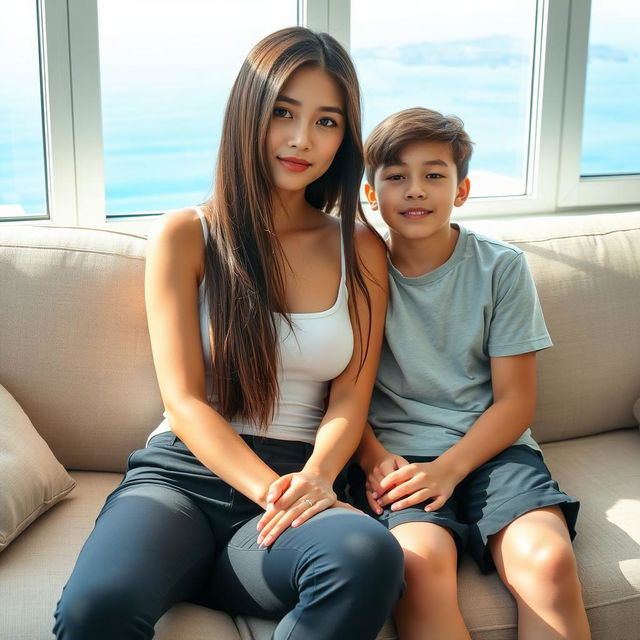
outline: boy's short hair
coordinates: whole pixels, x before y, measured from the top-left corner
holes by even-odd
[[[366,170],[366,178],[369,184],[373,186],[375,172],[379,167],[391,165],[399,162],[399,155],[404,147],[411,143],[425,140],[448,143],[451,147],[453,158],[456,165],[458,183],[467,177],[473,143],[465,130],[463,120],[453,115],[445,115],[426,108],[417,107],[400,111],[387,117],[374,128],[367,138],[364,147]]]

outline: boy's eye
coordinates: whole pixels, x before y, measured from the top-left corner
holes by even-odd
[[[326,127],[334,127],[338,126],[336,121],[332,118],[328,117],[323,117],[317,121],[321,126]]]
[[[429,179],[436,179],[445,177],[441,174],[437,173],[430,173],[425,176]]]
[[[274,116],[278,117],[287,118],[292,118],[292,116],[289,110],[283,107],[277,106],[275,106],[273,112]]]

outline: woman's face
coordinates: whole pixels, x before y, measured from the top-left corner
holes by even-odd
[[[294,72],[283,86],[276,100],[268,133],[268,159],[275,188],[284,191],[300,191],[324,174],[330,166],[344,136],[346,125],[344,101],[341,90],[331,76],[321,69],[310,67],[303,67]]]

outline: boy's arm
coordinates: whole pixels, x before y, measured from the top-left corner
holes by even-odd
[[[493,403],[478,419],[463,438],[439,457],[442,462],[453,469],[463,478],[476,468],[502,451],[515,442],[530,425],[534,418],[536,401],[536,351],[523,354],[491,358],[492,387],[494,399]]]
[[[362,469],[366,477],[366,484],[365,488],[367,500],[370,507],[379,516],[383,511],[376,498],[385,494],[379,483],[387,476],[403,466],[410,464],[402,456],[390,453],[378,440],[368,422],[365,427],[361,441],[355,455],[355,459]]]
[[[355,459],[363,469],[367,469],[378,462],[378,460],[390,454],[383,446],[376,437],[370,424],[367,422],[359,445],[355,454]]]
[[[441,507],[450,496],[457,484],[476,468],[515,442],[533,420],[536,400],[536,352],[491,358],[492,387],[494,400],[492,404],[476,421],[465,436],[431,463],[418,463],[405,466],[385,477],[380,483],[381,488],[388,492],[377,501],[380,506],[391,504],[394,511],[416,504],[430,498],[434,500],[424,509],[435,510]]]
[[[549,347],[552,343],[545,326],[533,279],[524,255],[520,253],[506,268],[499,277],[488,343],[490,357],[493,403],[478,419],[463,438],[441,456],[441,460],[463,477],[482,464],[515,442],[534,419],[536,399],[536,350]],[[529,344],[530,351],[515,355],[504,355],[505,345],[519,344]]]

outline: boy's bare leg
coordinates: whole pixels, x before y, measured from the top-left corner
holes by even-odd
[[[458,606],[457,595],[457,550],[452,535],[447,529],[436,524],[424,522],[409,522],[397,526],[390,530],[400,543],[404,552],[406,589],[405,594],[395,608],[394,616],[400,640],[471,640]]]
[[[531,511],[519,517],[502,530],[490,538],[490,548],[498,573],[515,598],[518,606],[518,640],[558,640],[587,640],[591,637],[577,572],[576,562],[564,518],[558,505]]]

